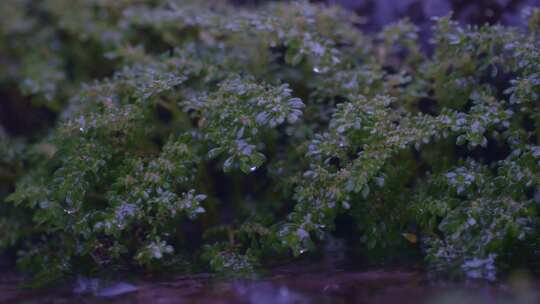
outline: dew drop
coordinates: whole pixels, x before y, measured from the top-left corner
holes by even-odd
[[[64,209],[64,213],[65,211],[67,214],[71,214],[70,215],[75,213],[76,211],[77,210]]]

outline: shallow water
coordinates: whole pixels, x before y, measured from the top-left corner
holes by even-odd
[[[419,271],[399,269],[371,269],[356,271],[338,267],[330,267],[314,263],[310,264],[301,263],[272,268],[267,275],[255,280],[241,280],[229,281],[217,280],[209,274],[203,274],[173,277],[165,280],[146,280],[110,283],[96,292],[81,290],[81,283],[54,289],[38,290],[23,290],[17,287],[22,281],[20,277],[11,272],[3,272],[0,276],[0,303],[204,303],[255,303],[259,304],[282,303],[398,303],[525,303],[540,303],[540,298],[535,290],[539,290],[540,283],[528,279],[524,276],[517,276],[508,282],[487,285],[478,283],[458,284],[440,282],[430,284],[425,274]]]

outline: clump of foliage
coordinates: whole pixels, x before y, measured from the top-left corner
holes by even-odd
[[[389,26],[376,35],[366,35],[357,29],[358,18],[339,8],[301,2],[273,3],[254,8],[233,7],[218,1],[192,1],[10,0],[0,2],[0,90],[11,103],[25,102],[56,114],[48,129],[36,130],[32,136],[17,137],[0,129],[1,248],[17,252],[19,265],[42,281],[76,274],[125,269],[191,271],[206,268],[228,275],[248,274],[265,262],[314,252],[345,215],[353,219],[349,238],[366,252],[400,253],[396,248],[419,247],[429,266],[438,271],[491,279],[521,257],[531,257],[538,250],[537,231],[540,178],[540,160],[538,104],[540,91],[540,11],[527,10],[528,29],[494,26],[462,26],[447,17],[434,20],[433,55],[427,56],[419,48],[417,27],[405,20]]]

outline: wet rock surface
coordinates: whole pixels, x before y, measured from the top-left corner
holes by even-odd
[[[81,282],[55,289],[35,290],[26,290],[18,287],[23,281],[14,272],[3,272],[0,277],[0,303],[193,303],[255,303],[259,304],[274,303],[414,303],[540,303],[540,298],[536,291],[540,284],[529,280],[518,279],[512,282],[487,285],[479,284],[430,283],[422,272],[415,270],[393,269],[371,269],[353,272],[345,267],[334,267],[313,263],[288,265],[274,268],[261,278],[252,280],[219,280],[208,274],[202,274],[172,277],[165,280],[144,280],[128,282],[115,282],[104,284],[100,292],[80,292]],[[107,295],[99,294],[108,291]],[[127,285],[129,291],[125,293]],[[98,285],[103,283],[93,282]]]

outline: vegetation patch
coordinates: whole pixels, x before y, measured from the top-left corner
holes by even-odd
[[[192,272],[209,269],[225,275],[246,276],[270,262],[316,253],[336,230],[344,233],[352,245],[371,256],[393,256],[409,251],[425,257],[426,265],[438,273],[492,280],[511,267],[537,259],[540,192],[539,100],[540,88],[540,10],[527,9],[528,28],[459,25],[448,16],[434,20],[433,54],[428,56],[420,50],[417,27],[405,20],[388,26],[378,34],[366,35],[357,29],[358,17],[337,7],[298,2],[274,3],[253,7],[234,7],[218,1],[190,1],[10,0],[0,2],[0,91],[4,121],[13,113],[47,118],[40,122],[31,121],[22,129],[6,123],[0,130],[0,249],[17,256],[18,265],[42,284],[78,274],[92,275],[123,270]],[[350,218],[348,225],[338,219]]]

